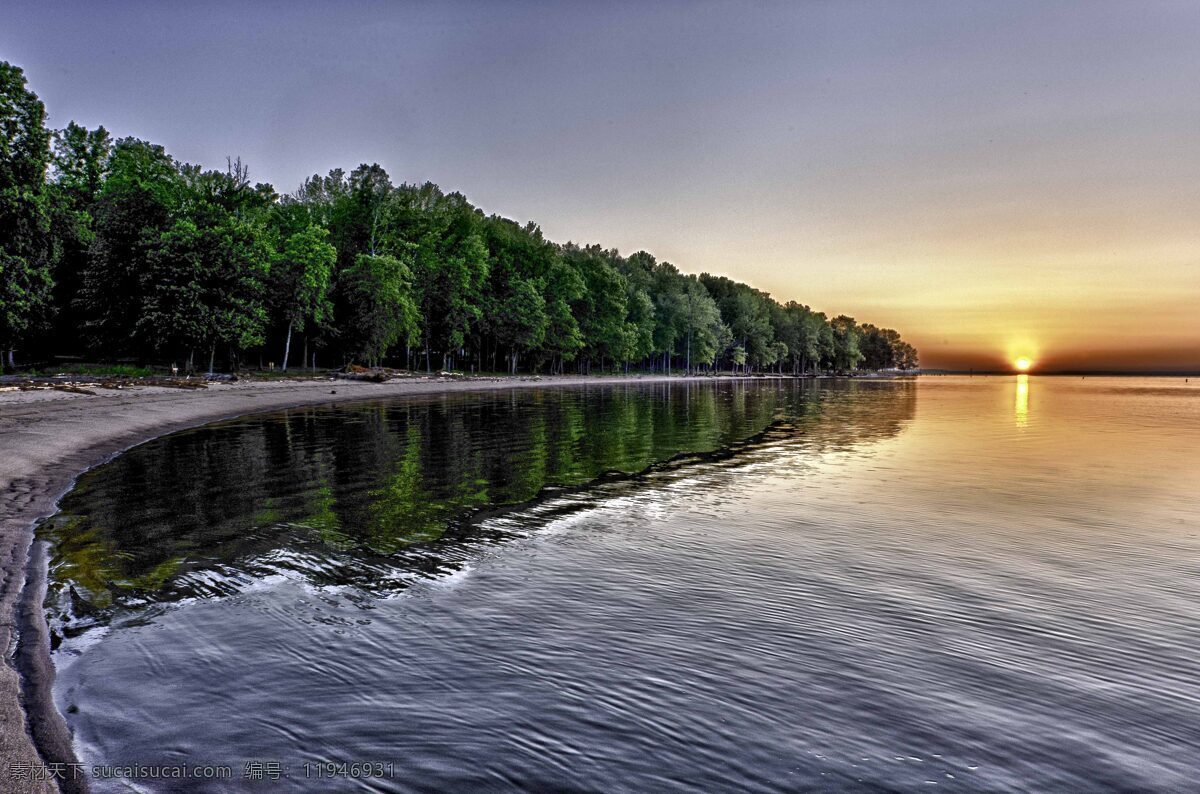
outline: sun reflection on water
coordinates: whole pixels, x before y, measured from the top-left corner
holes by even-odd
[[[1024,427],[1028,424],[1029,401],[1029,376],[1026,374],[1019,374],[1016,379],[1015,400],[1015,416],[1017,427]]]

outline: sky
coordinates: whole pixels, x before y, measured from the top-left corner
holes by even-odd
[[[56,128],[72,120],[161,143],[178,159],[214,168],[240,155],[254,178],[291,193],[307,175],[378,161],[397,183],[430,181],[462,193],[485,211],[539,224],[550,239],[648,251],[685,271],[727,274],[784,299],[896,329],[919,348],[923,367],[990,369],[1027,355],[1038,369],[1200,369],[1200,2],[692,2],[304,2],[81,2],[0,0],[0,58],[22,66]]]

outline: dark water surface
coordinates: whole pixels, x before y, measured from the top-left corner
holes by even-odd
[[[229,764],[235,777],[208,790],[585,790],[589,791],[875,789],[1035,790],[1190,789],[1200,774],[1200,387],[1179,380],[1018,378],[844,383],[703,383],[489,393],[290,411],[229,422],[148,443],[85,476],[41,533],[55,545],[47,610],[56,637],[57,697],[87,764]],[[315,763],[390,763],[389,777],[317,779]],[[242,780],[245,762],[279,763],[289,775],[275,785]],[[140,781],[146,790],[204,790],[203,785]]]

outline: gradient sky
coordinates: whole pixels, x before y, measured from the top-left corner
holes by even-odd
[[[919,347],[925,367],[992,367],[1027,354],[1041,367],[1200,368],[1200,3],[908,2],[715,3],[429,2],[0,2],[0,58],[22,66],[57,128],[72,120],[163,143],[177,158],[218,168],[228,155],[242,155],[254,177],[289,193],[309,174],[379,161],[397,182],[430,180],[463,193],[487,211],[539,223],[550,238],[648,250],[688,271],[726,274],[817,309],[895,327]]]

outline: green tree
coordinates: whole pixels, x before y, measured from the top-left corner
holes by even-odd
[[[414,245],[414,290],[420,313],[421,336],[427,370],[431,369],[431,350],[440,350],[443,368],[451,367],[454,353],[464,347],[482,316],[483,292],[489,273],[489,257],[482,231],[482,216],[460,193],[445,194],[435,185],[427,183],[419,187],[404,185],[393,192],[389,208],[397,232]]]
[[[461,357],[507,357],[510,372],[523,367],[561,373],[569,360],[590,373],[592,362],[635,364],[669,372],[678,356],[687,371],[723,363],[746,372],[791,363],[791,370],[917,367],[917,352],[894,331],[840,317],[832,321],[796,302],[782,304],[746,284],[715,275],[687,276],[643,250],[624,257],[616,249],[548,242],[537,225],[485,215],[459,193],[445,193],[435,184],[395,186],[377,163],[311,177],[292,195],[280,197],[271,185],[253,184],[241,159],[229,159],[223,171],[176,162],[162,147],[129,137],[113,143],[103,127],[92,131],[73,123],[54,135],[52,155],[42,107],[18,67],[0,63],[0,344],[10,367],[17,344],[34,351],[82,344],[102,356],[172,354],[206,347],[211,371],[220,344],[228,345],[231,364],[279,332],[287,370],[294,334],[303,330],[306,362],[309,342],[336,345],[344,356],[377,362],[402,340],[410,363],[415,343],[423,348],[428,370],[436,353],[448,369]]]
[[[330,297],[331,276],[337,254],[336,250],[327,240],[329,236],[328,230],[319,226],[309,226],[287,237],[271,271],[271,290],[281,318],[286,327],[282,367],[282,371],[287,372],[293,332],[305,330],[306,323],[321,324],[329,318],[332,312]]]
[[[628,281],[610,262],[615,258],[615,253],[593,245],[582,247],[569,243],[561,247],[562,256],[580,275],[584,284],[584,294],[574,307],[584,344],[585,359],[581,363],[580,371],[589,371],[592,359],[599,359],[602,370],[605,357],[622,360],[633,343],[626,325],[628,293]]]
[[[90,130],[71,122],[65,129],[55,133],[50,181],[48,186],[53,254],[54,305],[58,308],[52,341],[59,348],[77,345],[77,319],[69,309],[78,295],[95,235],[95,219],[97,202],[107,174],[112,145],[108,132],[102,127]]]
[[[655,307],[649,292],[644,287],[627,288],[626,304],[627,314],[624,333],[625,342],[618,358],[626,363],[648,357],[654,349]]]
[[[644,360],[656,351],[655,341],[659,320],[653,294],[655,283],[654,273],[657,266],[655,258],[647,252],[639,251],[626,258],[621,258],[614,249],[608,252],[611,266],[624,276],[626,284],[626,324],[624,332],[625,342],[618,358],[627,363],[636,360]]]
[[[109,174],[98,197],[95,214],[95,238],[90,248],[76,303],[85,343],[92,350],[109,357],[135,350],[137,337],[136,324],[144,311],[146,274],[150,270],[149,256],[160,243],[163,233],[171,229],[183,204],[185,188],[174,162],[162,147],[132,138],[125,138],[115,144],[109,163]]]
[[[551,370],[561,375],[565,362],[573,360],[586,343],[573,308],[586,294],[586,285],[573,264],[556,257],[546,281],[545,293],[547,324],[545,347],[551,358]]]
[[[819,360],[821,349],[820,341],[821,326],[825,324],[824,315],[814,312],[808,307],[792,300],[782,306],[774,302],[772,308],[772,321],[778,339],[786,345],[788,350],[787,355],[791,357],[793,374],[807,373],[809,363]]]
[[[169,231],[163,233],[147,257],[143,288],[144,297],[136,328],[148,348],[158,351],[177,349],[189,351],[189,370],[193,368],[193,351],[198,347],[209,349],[209,374],[214,370],[216,347],[223,344],[239,349],[262,344],[266,319],[264,295],[270,255],[256,229],[247,223],[231,216],[212,226],[200,227],[190,219],[179,219]]]
[[[700,279],[718,306],[724,323],[729,327],[736,345],[741,348],[745,357],[745,361],[730,361],[735,366],[766,365],[774,362],[774,330],[771,324],[769,307],[771,302],[769,296],[748,286],[724,277],[701,274]]]
[[[0,331],[0,349],[7,352],[8,367],[15,366],[14,349],[40,323],[44,322],[50,309],[51,290],[49,221],[44,186],[49,157],[50,135],[44,125],[45,112],[41,100],[27,88],[23,70],[6,62],[0,62],[0,231]]]
[[[696,277],[685,278],[681,297],[682,315],[685,343],[685,357],[687,372],[692,372],[693,361],[711,365],[719,354],[730,344],[731,334],[727,326],[723,323],[719,309],[709,293]]]
[[[516,374],[520,355],[540,346],[543,342],[548,324],[545,301],[539,284],[533,280],[517,279],[510,286],[508,293],[498,304],[494,324],[498,342],[509,350],[510,374]]]
[[[859,344],[861,336],[857,324],[853,318],[845,315],[839,315],[829,322],[833,339],[833,360],[835,368],[841,371],[848,372],[857,368],[863,357]]]
[[[148,287],[136,319],[136,332],[156,352],[188,350],[188,371],[193,370],[194,350],[204,345],[211,322],[211,306],[204,288],[205,274],[210,256],[201,232],[193,222],[181,219],[170,229],[161,234],[157,244],[147,255],[145,276]]]
[[[354,357],[362,359],[370,366],[377,366],[391,347],[400,342],[409,343],[418,333],[417,311],[411,288],[411,272],[407,264],[395,256],[359,254],[353,265],[342,274],[343,288],[349,311],[343,322],[343,331],[347,337],[348,352]]]
[[[687,281],[674,266],[666,261],[653,266],[650,290],[654,302],[655,322],[653,337],[653,354],[665,356],[665,369],[669,371],[670,355],[679,351],[681,337],[686,337],[689,329],[689,315],[694,314],[694,308],[688,304]],[[683,350],[686,368],[690,371],[690,339],[684,339]]]
[[[489,256],[488,278],[483,303],[486,314],[479,322],[479,348],[490,347],[494,367],[497,353],[504,349],[511,369],[514,361],[526,356],[532,368],[553,357],[553,350],[546,347],[546,330],[550,321],[547,294],[555,277],[554,268],[561,258],[560,250],[544,238],[539,227],[531,223],[522,226],[508,219],[490,215],[483,225]]]

